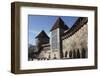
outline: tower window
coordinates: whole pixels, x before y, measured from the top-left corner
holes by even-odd
[[[57,30],[53,30],[55,31],[52,31],[51,35],[52,34],[51,38],[53,39],[51,39],[52,49],[58,49],[59,47],[59,45],[57,35]]]

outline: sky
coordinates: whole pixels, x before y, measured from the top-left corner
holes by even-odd
[[[36,15],[28,15],[28,43],[34,45],[35,45],[36,40],[35,37],[43,30],[48,34],[46,35],[50,36],[50,30],[56,21],[57,20],[58,16],[48,16]],[[61,18],[70,29],[74,23],[75,23],[78,18],[79,17],[68,16],[59,16],[60,17],[61,17]]]

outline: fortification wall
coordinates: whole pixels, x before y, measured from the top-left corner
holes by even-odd
[[[64,39],[62,42],[63,48],[63,56],[64,58],[68,58],[75,57],[73,55],[73,51],[75,53],[76,52],[77,54],[77,49],[79,54],[80,52],[80,57],[82,57],[82,51],[86,50],[87,52],[87,48],[88,42],[87,44],[88,36],[88,29],[87,31],[88,27],[88,24],[84,24],[76,33],[69,37]],[[87,57],[87,55],[84,56]],[[86,55],[86,52],[85,53]]]

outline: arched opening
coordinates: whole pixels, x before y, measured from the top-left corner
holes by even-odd
[[[67,57],[68,52],[66,50],[65,55],[66,59]]]
[[[69,58],[72,58],[72,51],[69,51]]]
[[[76,58],[76,52],[74,48],[73,53],[73,58]]]
[[[77,51],[77,58],[80,58],[80,52],[78,48]]]
[[[83,47],[82,50],[82,58],[86,58],[86,51]]]

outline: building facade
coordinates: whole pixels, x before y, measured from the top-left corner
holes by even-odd
[[[66,59],[81,58],[87,58],[88,56],[88,42],[87,44],[88,40],[88,18],[86,17],[79,17],[72,27],[70,28],[65,24],[63,20],[59,17],[55,23],[54,24],[50,31],[51,33],[51,37],[49,38],[45,32],[46,31],[41,31],[40,34],[37,35],[36,38],[37,41],[36,44],[37,51],[34,53],[32,54],[37,56],[35,57],[39,60],[43,60],[58,59]]]
[[[88,42],[87,44],[88,40],[88,29],[87,18],[79,18],[77,22],[75,24],[69,31],[70,32],[66,32],[64,36],[62,37],[63,51],[63,57],[66,58],[87,58],[88,57],[87,53],[88,55],[88,47],[87,49],[88,45]]]

